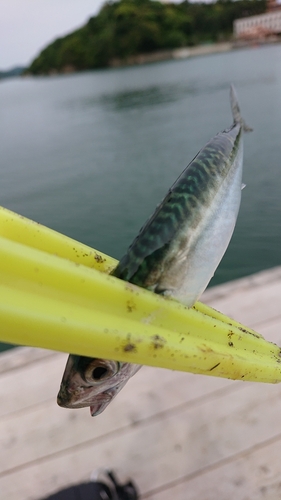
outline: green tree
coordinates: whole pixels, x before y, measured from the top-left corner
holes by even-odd
[[[57,39],[42,51],[26,71],[35,74],[47,74],[53,71],[64,71],[66,67],[71,67],[77,71],[108,66],[114,58],[126,60],[129,56],[153,51],[230,39],[232,35],[233,21],[237,18],[262,13],[266,8],[266,0],[218,0],[214,3],[191,3],[187,0],[179,4],[164,4],[156,0],[121,0],[104,4],[97,16],[90,18],[86,25],[63,38]]]

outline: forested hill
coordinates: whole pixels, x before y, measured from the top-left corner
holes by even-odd
[[[264,12],[266,8],[266,0],[219,0],[214,3],[190,3],[186,1],[179,4],[164,3],[154,0],[121,0],[117,2],[107,2],[101,9],[98,15],[89,19],[86,25],[63,38],[59,38],[44,49],[26,71],[32,74],[49,74],[53,72],[62,72],[68,69],[78,71],[95,68],[105,67],[111,64],[114,59],[125,60],[134,55],[212,42],[225,41],[231,39],[233,28],[233,21],[237,18],[258,14]]]

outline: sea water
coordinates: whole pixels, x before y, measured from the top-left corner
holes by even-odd
[[[64,76],[11,79],[0,81],[0,205],[41,223],[119,259],[179,174],[212,136],[232,124],[229,96],[230,82],[235,85],[244,119],[255,131],[244,136],[244,184],[241,207],[235,231],[228,249],[210,285],[214,285],[281,264],[281,44],[246,49],[188,59],[115,69],[108,69]]]

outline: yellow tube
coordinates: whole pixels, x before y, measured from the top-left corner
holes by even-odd
[[[116,267],[118,261],[103,253],[53,230],[0,206],[0,236],[4,236],[9,240],[23,244],[28,247],[44,251],[44,252],[64,258],[73,262],[102,272],[109,273]],[[245,329],[239,322],[229,318],[221,313],[204,304],[197,302],[194,308],[206,315],[227,323],[231,322],[232,324]],[[259,334],[248,328],[246,329],[259,336]]]
[[[59,256],[85,266],[109,273],[117,264],[116,260],[79,242],[59,233],[40,224],[15,213],[3,207],[0,207],[0,235],[12,241],[21,243],[29,247],[44,251],[44,252]]]
[[[86,247],[46,228],[39,226],[24,219],[17,226],[18,216],[14,215],[16,231],[11,232],[0,223],[0,284],[0,318],[1,322],[0,339],[5,342],[41,347],[90,356],[143,364],[237,379],[276,383],[281,380],[280,359],[280,348],[266,341],[257,333],[213,310],[202,305],[202,313],[199,302],[195,308],[189,309],[175,301],[164,298],[94,269],[93,260],[87,257],[79,264],[71,248],[79,248],[82,254]],[[105,256],[109,270],[114,261]],[[27,224],[30,232],[27,239],[25,228]],[[31,237],[37,230],[37,239]],[[89,252],[95,255],[96,251],[91,248]],[[38,233],[43,234],[43,240],[39,237]],[[101,264],[94,259],[97,265]]]

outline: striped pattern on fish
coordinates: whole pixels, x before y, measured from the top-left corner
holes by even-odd
[[[205,289],[226,250],[233,232],[239,209],[241,197],[243,153],[242,131],[244,126],[241,118],[228,129],[218,134],[200,151],[175,182],[162,202],[140,232],[112,274],[117,277],[158,293],[169,295],[191,307]],[[231,87],[231,100],[237,120],[237,104],[233,87]]]
[[[159,294],[168,295],[191,307],[200,296],[208,284],[229,244],[237,218],[241,197],[243,158],[243,130],[250,130],[242,120],[235,91],[231,85],[230,97],[234,124],[211,139],[186,168],[173,185],[154,213],[144,226],[112,273],[115,277],[130,282]],[[101,413],[129,379],[141,367],[137,365],[81,356],[69,355],[58,396],[58,405],[70,408],[89,406],[92,416]]]

